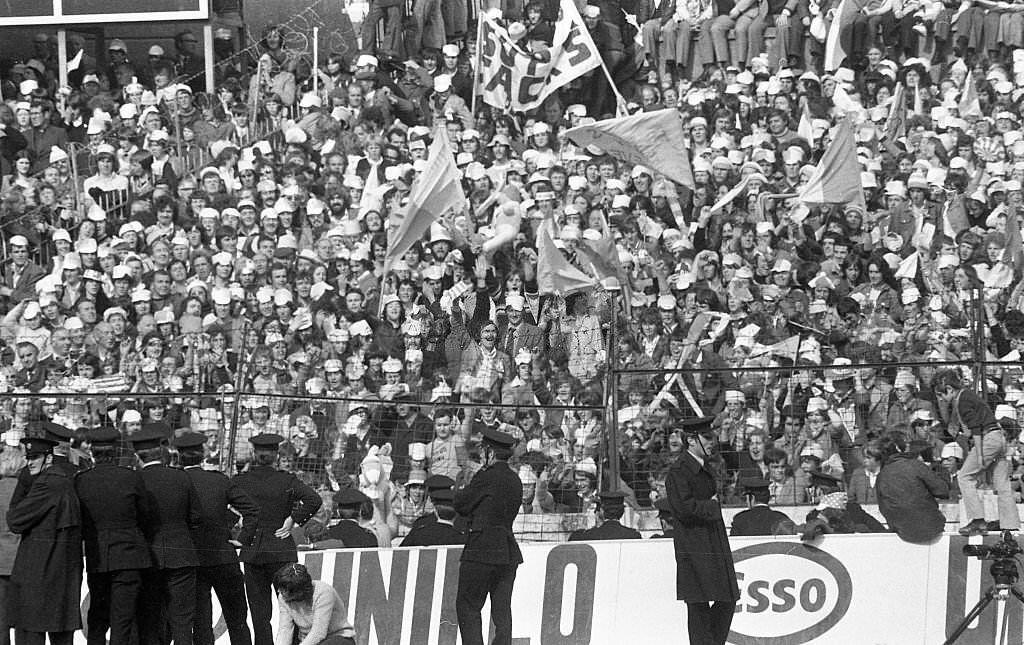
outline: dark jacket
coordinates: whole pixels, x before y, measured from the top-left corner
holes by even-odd
[[[788,516],[781,512],[772,509],[765,505],[759,505],[736,514],[731,523],[730,536],[769,536],[777,534],[777,528],[780,523],[790,520]]]
[[[600,525],[590,529],[582,529],[574,531],[570,534],[568,541],[618,540],[625,539],[641,539],[642,535],[637,530],[624,526],[617,520],[606,520]]]
[[[232,528],[237,520],[236,512],[242,516],[242,526],[236,540],[243,545],[250,545],[254,538],[261,510],[245,491],[221,472],[204,470],[198,466],[184,469],[199,495],[202,515],[200,525],[192,534],[200,566],[212,566],[238,563],[238,557],[234,547],[228,542],[232,537]]]
[[[34,478],[32,488],[23,500],[8,511],[7,520],[11,531],[22,536],[13,567],[10,594],[12,615],[8,616],[18,628],[35,632],[76,630],[81,627],[80,599],[82,582],[82,515],[71,477],[58,469],[48,468]]]
[[[454,500],[454,508],[460,514],[468,517],[470,529],[462,555],[463,561],[497,565],[518,564],[523,562],[522,555],[513,533],[512,526],[521,506],[523,486],[519,478],[505,462],[498,462],[478,472],[466,487],[456,493]]]
[[[875,487],[880,510],[890,526],[903,540],[913,543],[927,543],[941,535],[945,527],[945,517],[939,509],[935,498],[948,498],[950,488],[938,475],[916,457],[905,455],[895,455],[886,462],[878,476]]]
[[[450,545],[464,545],[466,541],[466,534],[451,524],[436,521],[420,526],[414,526],[399,546],[406,547],[416,547]]]
[[[267,466],[254,466],[247,471],[235,476],[232,480],[252,498],[261,511],[254,540],[251,546],[244,546],[239,556],[242,562],[261,564],[298,561],[295,542],[290,535],[282,540],[274,535],[289,516],[300,526],[306,523],[319,509],[323,502],[317,493],[293,474]]]
[[[110,464],[99,464],[93,468],[78,473],[74,479],[75,489],[81,505],[83,534],[87,567],[90,573],[99,573],[132,569],[144,569],[153,565],[147,542],[141,528],[148,518],[147,496],[139,473],[131,469]]]
[[[339,523],[333,526],[328,530],[326,539],[331,540],[338,540],[342,542],[342,548],[376,548],[378,544],[376,536],[370,531],[362,527],[355,520],[341,520]]]
[[[166,569],[198,566],[199,562],[191,532],[200,527],[202,520],[202,508],[198,493],[188,475],[183,471],[158,464],[145,466],[141,472],[150,507],[153,511],[151,521],[144,524],[143,529],[150,544],[155,568]]]
[[[735,601],[740,597],[731,551],[719,502],[711,498],[717,493],[716,480],[709,464],[702,465],[687,451],[670,468],[666,482],[666,490],[675,525],[674,545],[677,565],[677,599],[687,602]]]

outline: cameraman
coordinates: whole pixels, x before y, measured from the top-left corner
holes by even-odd
[[[949,425],[951,434],[961,431],[969,435],[972,441],[971,448],[957,476],[969,522],[959,530],[960,534],[966,536],[987,534],[987,524],[984,518],[984,507],[977,490],[979,474],[990,469],[993,487],[997,494],[1000,531],[1019,531],[1020,522],[1010,483],[1010,465],[1007,453],[1007,439],[993,412],[979,395],[964,387],[960,374],[955,368],[938,372],[931,383],[938,401],[949,405]]]

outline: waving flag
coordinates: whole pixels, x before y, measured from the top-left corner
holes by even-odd
[[[907,117],[905,90],[903,84],[897,84],[892,96],[889,100],[890,108],[889,115],[885,123],[881,139],[887,143],[892,144],[905,134],[905,125]]]
[[[845,116],[839,123],[829,145],[812,175],[798,196],[799,201],[817,204],[826,203],[857,204],[863,206],[865,202],[861,183],[860,166],[857,160],[852,121]]]
[[[408,202],[398,229],[389,238],[388,248],[384,263],[384,273],[388,272],[393,263],[403,256],[429,229],[431,225],[449,210],[464,204],[466,199],[461,188],[461,174],[456,165],[446,128],[442,127],[435,130],[435,137],[429,150],[427,165],[422,173],[412,185]]]
[[[537,276],[538,290],[541,295],[554,295],[565,296],[590,289],[595,286],[595,280],[568,262],[556,246],[549,227],[545,221],[537,229],[537,247],[538,251]]]
[[[640,113],[626,117],[603,120],[592,124],[574,127],[566,132],[566,136],[580,148],[594,144],[610,155],[633,164],[647,166],[675,182],[694,189],[694,181],[687,153],[680,142],[684,140],[683,122],[677,110],[668,109]]]
[[[958,114],[960,118],[967,118],[971,116],[980,117],[982,114],[979,97],[978,97],[976,85],[972,77],[972,72],[969,71],[965,79],[963,91],[958,106]]]

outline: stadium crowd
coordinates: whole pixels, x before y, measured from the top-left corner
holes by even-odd
[[[428,477],[468,478],[479,467],[478,438],[485,427],[512,433],[527,513],[593,510],[609,454],[608,427],[618,425],[621,483],[631,504],[645,508],[664,497],[664,473],[686,444],[676,425],[681,417],[715,414],[722,500],[739,502],[735,483],[748,476],[768,479],[773,504],[815,503],[812,472],[841,478],[851,500],[873,504],[882,435],[895,432],[952,484],[968,439],[930,385],[938,368],[951,360],[969,384],[981,377],[998,418],[1013,426],[1024,405],[1020,353],[1024,330],[1020,221],[1024,156],[1018,104],[1024,92],[1021,15],[1006,2],[866,1],[844,36],[846,65],[824,72],[824,34],[836,8],[806,0],[597,2],[579,9],[629,112],[676,110],[688,133],[677,149],[690,160],[695,186],[674,185],[652,169],[572,144],[567,129],[613,116],[616,100],[599,69],[561,88],[530,113],[511,113],[474,99],[475,30],[456,2],[396,4],[374,0],[362,28],[364,50],[350,57],[330,52],[320,70],[285,46],[281,27],[267,27],[260,42],[239,50],[229,30],[217,30],[216,93],[207,96],[194,32],[181,31],[172,50],[113,39],[100,61],[86,55],[67,86],[58,86],[54,36],[40,33],[21,61],[5,61],[0,115],[3,383],[0,418],[9,451],[44,418],[77,430],[75,456],[87,464],[90,431],[105,425],[130,435],[163,426],[169,438],[184,427],[210,436],[210,468],[244,469],[253,435],[280,433],[283,464],[329,497],[381,468],[395,485],[389,511],[406,527],[431,504],[423,493]],[[399,225],[438,128],[447,131],[468,204],[444,215],[385,273],[388,232]],[[793,199],[810,178],[843,113],[854,120],[864,204],[802,204]],[[553,43],[557,2],[506,3],[490,10],[538,57]],[[550,226],[563,259],[594,278],[592,287],[563,297],[539,291],[538,230]],[[618,405],[613,419],[605,412],[612,361]],[[522,225],[508,237],[495,222],[510,212]],[[744,190],[718,204],[743,179]],[[970,361],[995,361],[981,373]]]

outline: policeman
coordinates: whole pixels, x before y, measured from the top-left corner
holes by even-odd
[[[327,541],[337,541],[335,545],[314,544],[314,548],[374,548],[378,546],[377,538],[373,533],[359,524],[359,518],[365,505],[371,502],[370,498],[359,490],[350,487],[339,491],[333,498],[340,521],[328,530],[326,535]]]
[[[251,546],[242,546],[240,558],[244,564],[245,587],[252,619],[255,645],[273,645],[273,634],[270,623],[273,610],[271,589],[274,575],[282,566],[297,561],[297,550],[291,531],[295,524],[302,525],[316,514],[322,504],[320,496],[293,474],[277,469],[279,445],[285,440],[282,436],[272,433],[262,433],[249,438],[254,450],[250,469],[235,476],[232,480],[250,496],[261,510],[255,538]]]
[[[165,642],[163,635],[166,626],[175,645],[191,645],[192,629],[195,613],[196,569],[199,563],[191,533],[201,526],[202,508],[198,493],[188,475],[182,471],[165,466],[166,451],[164,430],[158,426],[133,436],[133,446],[141,465],[141,475],[153,517],[143,526],[154,560],[154,567],[144,574],[140,626],[140,641],[146,645]]]
[[[601,524],[593,528],[573,531],[569,538],[570,541],[610,540],[629,539],[641,539],[642,535],[636,530],[622,525],[620,521],[624,513],[625,506],[624,501],[626,494],[620,491],[604,491],[599,494],[598,518]]]
[[[72,477],[61,469],[52,467],[52,449],[56,442],[42,437],[26,437],[20,441],[25,447],[26,458],[33,477],[32,486],[20,503],[10,508],[7,519],[11,532],[21,536],[11,574],[11,612],[16,630],[16,642],[20,645],[44,645],[48,634],[52,645],[72,645],[74,631],[81,627],[80,594],[82,575],[81,549],[82,545],[80,508],[74,493]]]
[[[435,490],[446,490],[453,491],[455,484],[455,480],[443,475],[431,475],[423,482],[428,496],[432,496]],[[414,520],[412,529],[416,529],[432,523],[436,522],[438,516],[434,513],[428,513]],[[468,533],[468,525],[467,518],[456,513],[453,525],[457,530],[464,534]]]
[[[413,527],[401,543],[402,547],[453,545],[464,545],[466,541],[466,534],[455,527],[454,522],[457,515],[453,506],[454,492],[449,488],[438,488],[428,492],[434,507],[435,521]]]
[[[50,468],[55,468],[64,472],[69,476],[73,476],[78,469],[71,465],[68,456],[70,449],[70,440],[73,433],[70,429],[50,421],[45,421],[40,424],[42,437],[53,444],[51,456]],[[28,493],[34,478],[29,467],[25,466],[18,472],[18,480],[9,503],[9,507],[16,506]],[[37,430],[31,434],[38,434]]]
[[[222,473],[203,469],[205,434],[187,432],[173,439],[172,444],[178,451],[180,462],[199,495],[202,508],[201,526],[193,535],[199,563],[196,573],[196,602],[193,635],[196,645],[213,645],[214,641],[211,589],[215,590],[223,613],[231,645],[250,645],[252,640],[248,624],[244,580],[235,546],[252,545],[261,510],[244,490]],[[237,518],[236,513],[241,516],[242,525],[236,540],[232,538],[232,530]]]
[[[767,536],[780,534],[791,533],[786,527],[792,523],[789,517],[783,513],[769,508],[770,492],[770,482],[761,478],[744,478],[739,482],[745,493],[748,509],[736,514],[732,520],[730,536]]]
[[[74,482],[82,513],[83,534],[90,602],[87,617],[88,645],[106,645],[106,633],[110,630],[109,645],[130,645],[138,642],[135,624],[142,581],[142,571],[152,566],[150,551],[141,527],[148,516],[147,497],[140,473],[118,465],[119,454],[116,446],[121,440],[121,434],[114,428],[104,428],[89,433],[94,467],[76,474]]]
[[[71,442],[75,431],[60,424],[49,421],[43,421],[42,426],[45,438],[55,442],[53,450],[53,467],[65,472],[68,476],[72,476],[78,472],[78,466],[71,462]]]
[[[512,645],[511,599],[517,566],[524,561],[512,530],[513,523],[521,508],[522,486],[518,476],[508,465],[516,439],[511,435],[487,426],[483,430],[480,451],[483,467],[466,486],[454,495],[454,507],[457,512],[468,517],[470,529],[465,548],[462,552],[456,606],[460,634],[464,645],[483,645],[481,610],[490,595],[491,617],[495,630],[493,645]]]

